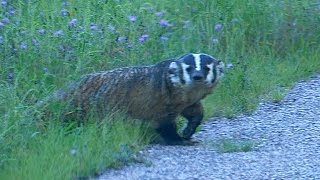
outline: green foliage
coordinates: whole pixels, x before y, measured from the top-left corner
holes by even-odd
[[[153,137],[141,123],[124,121],[120,118],[115,118],[111,122],[105,121],[101,123],[96,123],[88,124],[84,127],[73,128],[63,127],[57,123],[51,123],[45,132],[34,132],[23,144],[13,149],[10,153],[16,156],[5,159],[6,166],[1,167],[3,172],[0,175],[0,179],[72,179],[80,177],[88,177],[102,171],[107,167],[117,167],[130,162],[141,161],[135,154]]]
[[[60,0],[50,1],[44,0],[12,1],[2,0],[0,6],[0,179],[68,179],[90,175],[105,168],[119,165],[123,162],[131,161],[135,153],[148,139],[143,128],[134,124],[120,122],[116,125],[104,124],[89,124],[72,131],[62,128],[56,119],[48,119],[46,123],[37,121],[27,113],[40,111],[34,104],[46,97],[58,88],[86,73],[110,69],[114,67],[154,63],[163,59],[175,57],[190,52],[202,52],[210,54],[222,60],[229,66],[234,66],[226,70],[225,76],[212,95],[205,100],[206,116],[233,116],[239,113],[252,112],[260,100],[270,100],[279,101],[293,82],[307,77],[320,71],[320,53],[318,45],[320,41],[320,19],[319,2],[315,0],[290,1],[252,0],[236,1],[206,0],[202,1],[190,0],[164,1],[144,0],[97,0],[93,1],[75,0]],[[73,150],[78,153],[72,155]]]
[[[259,144],[252,140],[241,140],[225,139],[221,139],[216,145],[217,150],[222,153],[242,152],[247,152],[251,151]]]

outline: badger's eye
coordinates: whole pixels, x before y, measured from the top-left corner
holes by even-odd
[[[186,68],[187,73],[188,72],[191,72],[193,68],[190,66]]]
[[[209,67],[205,67],[204,69],[207,73],[208,71],[209,73],[210,69]]]

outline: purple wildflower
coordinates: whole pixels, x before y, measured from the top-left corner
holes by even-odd
[[[68,11],[66,9],[62,9],[60,12],[62,16],[67,16],[68,15]]]
[[[58,47],[59,50],[65,52],[66,50],[66,48],[64,47],[67,47],[61,44],[59,44]]]
[[[40,43],[39,42],[36,38],[32,38],[32,41],[34,45],[39,45]]]
[[[9,6],[8,11],[8,13],[12,15],[15,14],[15,11],[13,7],[11,6]]]
[[[167,12],[165,11],[159,11],[161,12],[157,12],[154,14],[158,17],[162,16]]]
[[[141,37],[139,37],[139,40],[141,43],[145,41],[145,38]]]
[[[232,69],[234,67],[232,63],[228,63],[227,65],[226,63],[226,68],[228,69]]]
[[[20,47],[22,49],[26,49],[27,47],[26,43],[25,42],[21,42]]]
[[[8,12],[10,13],[8,14],[14,15],[15,14],[15,10],[14,9],[10,9]]]
[[[6,6],[7,5],[7,1],[3,0],[1,1],[1,5]]]
[[[166,27],[173,26],[168,22],[170,21],[164,20],[166,19],[161,19],[159,23],[161,26]]]
[[[14,79],[14,73],[11,69],[9,73],[8,71],[7,77],[7,81],[10,83],[13,83]]]
[[[214,28],[217,32],[218,31],[222,29],[222,24],[216,24]]]
[[[139,39],[139,40],[141,43],[146,41],[149,37],[149,35],[148,34],[144,34],[140,36]]]
[[[233,23],[236,23],[240,21],[238,18],[234,18],[230,21]]]
[[[69,27],[72,28],[70,27],[75,27],[75,25],[76,25],[78,20],[76,19],[72,19],[68,24]]]
[[[98,32],[102,34],[104,33],[104,29],[100,29]]]
[[[38,34],[42,35],[46,33],[45,29],[40,29],[36,32],[38,32]]]
[[[48,68],[46,67],[44,67],[43,70],[45,73],[48,73]]]
[[[76,155],[78,151],[76,148],[72,148],[70,151],[71,155],[76,156]]]
[[[137,20],[137,16],[130,15],[129,17],[128,15],[128,19],[132,22],[135,22]]]
[[[55,32],[54,35],[57,36],[63,36],[64,35],[62,30],[59,30]]]
[[[215,43],[219,43],[219,40],[216,38],[212,38],[212,42]]]
[[[121,36],[117,38],[117,41],[121,43],[122,42],[124,42],[128,39],[125,37]]]
[[[9,18],[3,18],[1,22],[4,24],[10,23],[9,22]]]
[[[134,46],[133,43],[126,43],[126,44],[128,48],[132,48]]]
[[[191,21],[183,21],[183,28],[187,28],[189,26],[190,22]]]
[[[166,36],[162,36],[160,37],[161,41],[163,41],[164,42],[169,40],[170,39]]]
[[[90,23],[90,29],[93,30],[98,30],[98,26],[94,23]]]
[[[67,1],[63,1],[62,4],[62,6],[67,7],[65,6],[69,6],[68,5]]]
[[[106,27],[111,31],[115,31],[115,27],[112,25],[110,24]]]

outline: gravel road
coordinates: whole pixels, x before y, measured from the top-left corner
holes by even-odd
[[[261,103],[255,113],[248,115],[242,115],[233,119],[215,118],[203,124],[202,130],[195,135],[195,139],[199,140],[202,142],[194,146],[173,146],[151,145],[144,151],[142,152],[150,163],[136,163],[117,170],[108,170],[97,179],[104,180],[119,180],[150,179],[154,180],[163,179],[202,179],[206,180],[211,179],[320,179],[320,75],[311,78],[307,81],[298,82],[282,101],[278,103]],[[217,144],[225,139],[230,140],[255,142],[256,144],[253,149],[247,152],[235,152],[223,153],[217,149]]]

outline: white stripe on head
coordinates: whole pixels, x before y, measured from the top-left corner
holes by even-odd
[[[201,60],[200,55],[202,54],[192,54],[194,57],[195,65],[195,69],[198,71],[202,70],[201,69]]]
[[[174,86],[179,85],[180,85],[180,79],[178,73],[178,66],[176,62],[171,62],[170,67],[169,65],[169,70],[171,71],[169,75],[170,79]]]
[[[206,78],[206,82],[208,83],[212,83],[212,81],[215,77],[214,76],[213,70],[214,72],[213,67],[214,69],[213,63],[206,65],[210,70],[209,70]]]
[[[191,78],[189,74],[186,69],[191,65],[184,64],[186,63],[181,63],[182,68],[183,72],[183,80],[185,80],[185,83],[188,85],[192,83]]]

